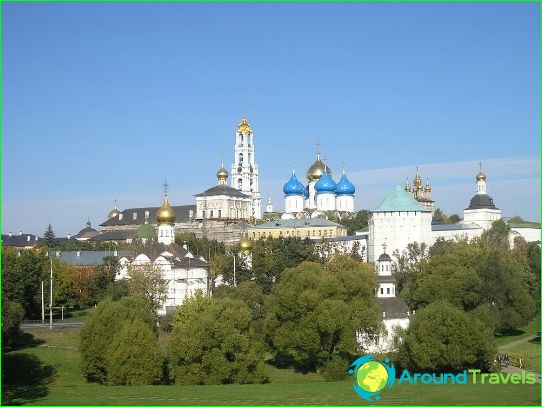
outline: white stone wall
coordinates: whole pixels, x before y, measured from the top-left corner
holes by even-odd
[[[514,246],[514,241],[515,237],[521,236],[528,242],[541,242],[541,228],[519,228],[513,227],[509,236],[510,246],[512,249]]]
[[[221,219],[225,218],[242,219],[249,219],[252,215],[252,201],[250,198],[232,197],[225,195],[218,195],[216,196],[204,196],[196,198],[197,211],[196,216],[197,219]]]
[[[336,210],[340,211],[341,212],[354,212],[354,198],[353,196],[343,195],[338,195],[336,198]]]
[[[423,212],[373,212],[369,221],[369,261],[375,261],[382,252],[383,244],[386,243],[386,252],[392,255],[397,249],[400,253],[406,248],[408,244],[416,242],[430,244],[432,243],[431,228],[431,221],[432,217],[431,212]]]
[[[478,237],[482,234],[483,230],[480,226],[475,228],[469,229],[443,230],[439,231],[432,231],[431,236],[431,246],[435,243],[437,239],[441,238],[447,240],[461,240],[466,239],[470,241],[474,238]],[[476,227],[477,225],[472,224]]]
[[[291,195],[285,197],[285,212],[288,213],[295,213],[303,211],[304,207],[304,197],[300,195]]]
[[[319,193],[316,195],[317,209],[319,211],[331,211],[335,210],[336,197],[334,193]]]
[[[393,345],[394,343],[393,339],[397,328],[407,329],[410,321],[409,318],[397,318],[393,319],[383,319],[384,330],[379,336],[372,337],[365,333],[358,333],[358,343],[366,353],[376,354],[390,352],[396,350]]]
[[[468,223],[472,222],[478,224],[482,229],[486,230],[490,229],[493,222],[501,218],[501,211],[498,209],[482,209],[464,209],[464,218],[463,222]]]

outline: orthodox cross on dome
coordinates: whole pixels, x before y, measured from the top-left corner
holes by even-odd
[[[165,195],[167,196],[168,192],[169,183],[168,185],[167,180],[168,179],[165,179],[163,184],[164,194]]]
[[[316,142],[317,152],[318,156],[320,153],[320,149],[321,143],[320,145],[319,139],[318,138]]]
[[[386,253],[386,249],[387,245],[384,241],[383,245],[382,243],[383,253]]]
[[[117,208],[117,200],[115,197],[114,202],[114,207]]]
[[[343,159],[342,164],[342,172],[344,176],[345,174],[345,167],[346,163]]]
[[[482,161],[479,162],[479,168],[481,172],[482,170]]]
[[[295,174],[295,166],[296,162],[294,159],[292,162],[292,173]]]
[[[224,162],[223,157],[224,159],[224,155],[222,152],[221,154],[221,168],[224,168]]]

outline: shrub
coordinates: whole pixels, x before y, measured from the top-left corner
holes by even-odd
[[[326,381],[339,381],[345,379],[347,376],[347,372],[349,368],[349,362],[346,360],[336,355],[335,355],[326,363],[324,365],[321,371],[322,375]]]
[[[107,369],[106,356],[108,349],[116,335],[122,329],[124,324],[139,320],[143,322],[152,331],[156,331],[156,327],[155,316],[147,306],[145,301],[141,299],[132,297],[126,297],[117,302],[106,300],[99,304],[84,324],[81,330],[80,342],[81,356],[81,367],[84,377],[90,382],[105,383],[107,380]]]
[[[261,383],[269,381],[264,371],[262,346],[250,336],[251,311],[246,304],[239,300],[225,298],[206,301],[198,300],[190,301],[180,307],[179,316],[187,309],[186,318],[179,320],[174,326],[168,349],[169,366],[172,377],[177,384],[192,384]]]
[[[161,382],[162,378],[164,360],[157,342],[157,339],[150,327],[138,319],[132,322],[124,324],[123,328],[114,338],[110,346],[106,358],[108,383],[116,385],[134,385],[157,384]]]

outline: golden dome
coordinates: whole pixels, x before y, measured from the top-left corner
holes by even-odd
[[[411,188],[408,178],[405,185],[405,191],[407,192],[411,192]]]
[[[217,176],[218,180],[227,180],[227,179],[229,175],[228,171],[222,166],[217,172]]]
[[[486,180],[486,176],[481,170],[476,176],[476,180],[479,181],[483,181],[481,180],[485,181]]]
[[[241,120],[238,126],[237,131],[240,133],[252,133],[252,130],[250,125],[245,115]]]
[[[252,247],[252,243],[250,239],[249,240],[246,236],[242,236],[239,242],[240,249],[243,251],[250,251]]]
[[[175,212],[171,206],[169,204],[168,199],[166,194],[164,197],[164,201],[162,205],[158,210],[156,215],[158,224],[164,223],[173,224],[176,218],[176,216]]]
[[[119,215],[121,213],[117,210],[116,206],[112,211],[110,211],[108,215],[108,219],[114,218],[115,217]]]
[[[328,171],[327,172],[330,177],[332,176],[332,172],[330,168],[320,159],[320,155],[318,152],[316,161],[310,166],[307,172],[307,179],[310,181],[315,181],[319,179],[320,179],[324,172],[324,171]]]
[[[425,192],[431,192],[431,188],[428,182],[427,181],[425,188]]]

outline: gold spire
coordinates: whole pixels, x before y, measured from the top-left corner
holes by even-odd
[[[486,180],[486,176],[482,171],[482,163],[480,160],[479,165],[480,170],[479,172],[476,176],[476,180],[479,181],[484,181]]]
[[[425,192],[431,192],[431,186],[430,188],[428,177],[426,181]]]
[[[421,178],[419,174],[419,168],[417,165],[416,170],[416,174],[413,181],[413,185],[415,190],[421,190],[422,188],[422,182]]]
[[[115,199],[114,202],[114,209],[110,211],[108,215],[108,219],[110,219],[117,216],[117,215],[121,213],[117,210],[117,199]]]
[[[224,168],[223,157],[223,153],[221,156],[221,167],[217,172],[217,178],[219,182],[219,184],[225,184],[227,179],[229,175],[228,171]]]
[[[169,224],[173,224],[176,218],[176,215],[174,210],[170,205],[168,201],[167,188],[168,188],[167,179],[164,184],[164,198],[162,206],[158,210],[156,216],[158,224],[162,224],[164,223]]]
[[[405,189],[406,192],[411,192],[411,188],[408,177],[406,180]]]
[[[247,119],[246,114],[244,114],[238,126],[237,131],[240,133],[252,133],[252,130],[250,124]]]
[[[317,156],[316,160],[309,168],[307,172],[307,179],[310,181],[315,181],[320,179],[325,170],[331,178],[332,172],[330,168],[321,160],[320,155],[320,144],[321,143],[317,142]]]

